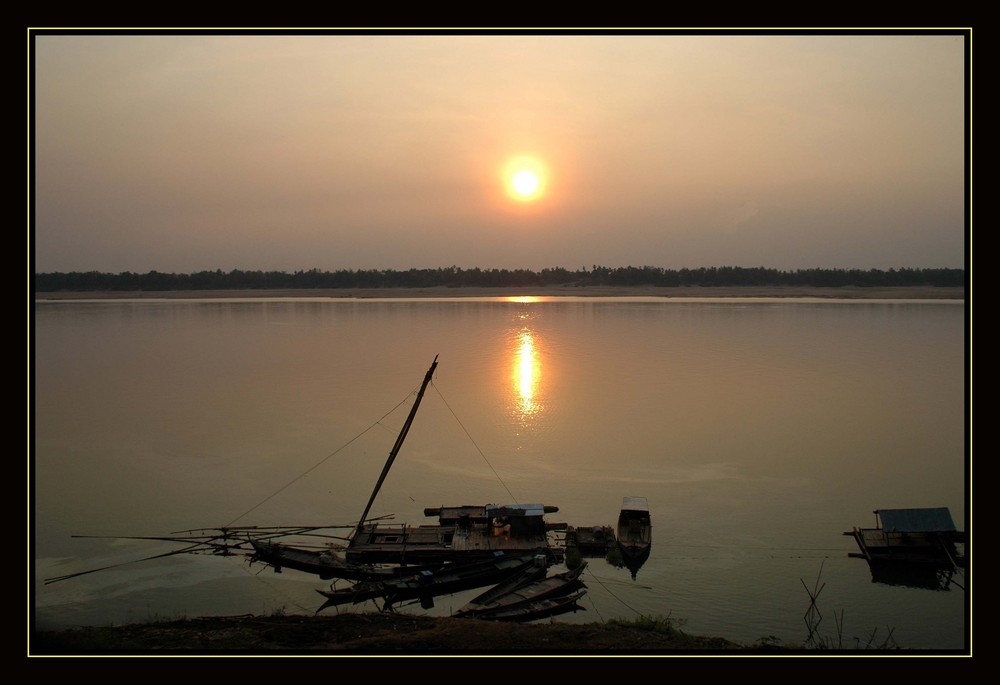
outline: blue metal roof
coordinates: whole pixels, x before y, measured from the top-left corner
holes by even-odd
[[[514,504],[504,505],[486,505],[485,510],[487,516],[505,515],[510,516],[517,516],[521,515],[526,516],[540,517],[544,515],[544,504],[537,503],[518,505]]]
[[[948,508],[940,508],[898,509],[881,509],[877,510],[878,515],[881,520],[883,529],[887,531],[908,532],[922,532],[955,531],[955,526]]]

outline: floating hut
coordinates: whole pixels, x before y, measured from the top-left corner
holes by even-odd
[[[965,533],[956,529],[948,508],[913,508],[909,509],[875,509],[876,528],[856,528],[843,534],[854,538],[860,551],[849,556],[864,558],[871,564],[922,564],[954,569],[965,567],[965,556],[959,553],[957,544],[965,544]]]

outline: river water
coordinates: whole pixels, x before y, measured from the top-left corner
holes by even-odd
[[[948,507],[959,529],[968,530],[965,303],[933,301],[521,297],[517,298],[202,300],[39,302],[34,305],[32,467],[32,607],[36,627],[55,628],[206,615],[315,612],[329,583],[292,570],[277,574],[239,558],[182,555],[134,562],[179,548],[171,543],[125,539],[221,525],[321,525],[350,523],[359,517],[425,372],[437,354],[440,364],[406,441],[372,509],[372,515],[393,514],[395,523],[425,523],[424,506],[521,502],[559,506],[548,519],[578,526],[613,525],[624,496],[647,497],[654,526],[652,555],[636,576],[594,558],[583,576],[589,588],[582,611],[553,619],[571,624],[645,615],[668,617],[686,632],[749,642],[803,643],[809,634],[833,647],[962,650],[968,647],[970,591],[963,571],[938,590],[876,582],[845,531],[874,525],[876,508]],[[406,607],[406,611],[448,616],[475,593],[436,598],[434,608]],[[43,579],[105,566],[114,567],[46,586]]]

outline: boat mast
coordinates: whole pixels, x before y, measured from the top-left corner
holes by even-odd
[[[389,455],[365,509],[358,523],[357,531],[361,530],[374,501],[401,447],[416,413],[426,388],[431,380],[437,365],[437,354],[424,378],[413,405]]]

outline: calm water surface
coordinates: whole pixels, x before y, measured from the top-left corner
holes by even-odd
[[[551,519],[580,526],[614,524],[623,495],[646,496],[654,523],[654,551],[636,579],[600,559],[589,562],[585,611],[555,619],[575,623],[649,615],[670,616],[688,632],[751,642],[764,638],[803,642],[809,588],[819,587],[820,635],[845,647],[890,642],[906,648],[957,650],[967,646],[967,594],[964,573],[944,592],[875,583],[865,562],[847,557],[855,543],[841,532],[874,524],[873,508],[949,506],[958,527],[966,530],[965,309],[961,302],[499,298],[443,300],[293,300],[41,302],[35,305],[34,552],[36,580],[175,550],[161,542],[71,537],[75,535],[157,535],[204,526],[344,524],[359,517],[426,368],[440,354],[438,372],[371,515],[394,514],[396,522],[425,523],[424,506],[541,501],[561,508]],[[47,628],[214,614],[314,612],[328,583],[290,570],[279,575],[235,558],[183,556],[134,563],[33,589],[36,625]],[[448,615],[475,593],[438,598],[431,615]]]

